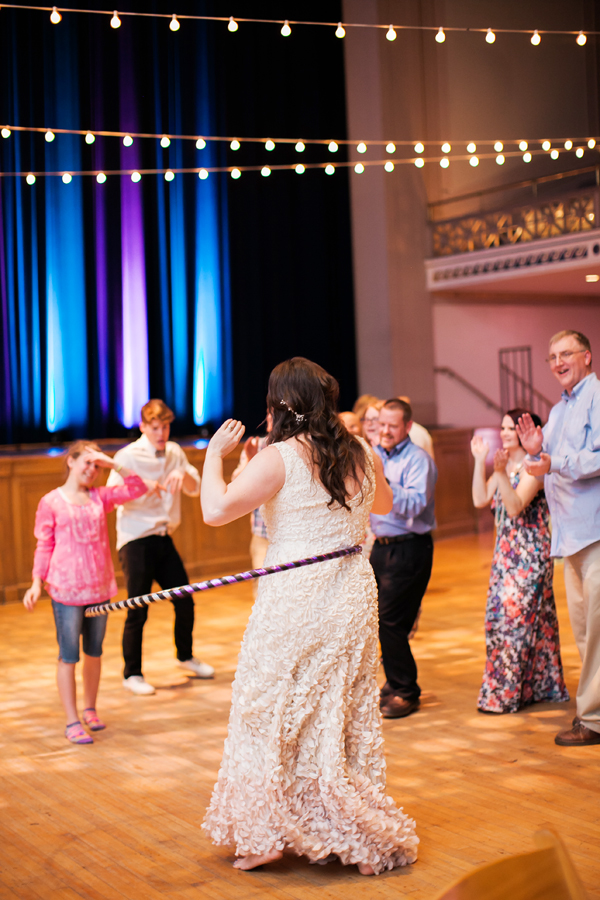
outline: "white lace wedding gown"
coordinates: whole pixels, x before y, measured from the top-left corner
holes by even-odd
[[[229,728],[218,778],[203,826],[216,844],[234,846],[238,855],[261,854],[286,848],[315,861],[336,853],[343,864],[366,863],[377,872],[416,861],[415,822],[400,811],[385,793],[385,764],[375,675],[378,661],[376,582],[369,562],[359,554],[265,577],[259,581],[258,594],[242,644],[233,690]],[[286,480],[282,489],[262,508],[270,540],[265,566],[353,546],[363,540],[374,495],[374,469],[369,450],[363,501],[359,495],[350,502],[351,511],[326,506],[330,498],[294,449],[287,443],[275,443],[285,464]]]

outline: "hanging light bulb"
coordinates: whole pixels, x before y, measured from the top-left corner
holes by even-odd
[[[110,24],[113,29],[117,29],[121,27],[121,21],[118,15],[117,9],[113,11],[113,16],[110,21]]]
[[[355,173],[360,174],[362,174],[365,170],[365,166],[361,163],[357,163],[354,168]]]
[[[69,173],[64,173],[62,176],[62,180],[64,184],[68,184],[71,183],[72,179],[72,175]]]
[[[298,141],[295,146],[295,150],[298,152],[304,152],[305,148],[305,146],[304,142],[300,141]]]
[[[536,46],[540,44],[541,40],[541,38],[539,34],[537,28],[533,33],[531,39],[531,41],[532,45]]]
[[[479,164],[479,160],[477,156],[471,156],[469,160],[470,165],[473,167],[477,167]]]
[[[521,141],[519,144],[519,148],[521,151],[525,151],[528,149],[528,145],[527,141]]]
[[[346,33],[346,32],[341,22],[339,22],[335,32],[336,37],[341,39],[345,37]]]
[[[209,177],[209,173],[206,169],[202,169],[201,168],[198,174],[200,180],[205,180]]]
[[[596,145],[596,140],[592,138],[590,138],[587,143],[588,148],[590,149],[594,149]]]
[[[101,172],[97,174],[96,179],[97,183],[99,184],[103,184],[106,182],[107,178],[105,174],[106,173]]]
[[[329,164],[325,166],[325,173],[329,175],[331,175],[335,173],[335,168],[333,165]]]
[[[173,14],[169,25],[170,30],[174,32],[178,31],[180,28],[180,23],[175,14]]]
[[[271,175],[271,170],[268,166],[264,166],[261,170],[261,174],[263,177],[267,177]]]
[[[422,154],[424,151],[424,144],[420,142],[418,142],[414,147],[414,151],[419,154]]]
[[[576,39],[576,43],[580,46],[584,46],[585,45],[587,41],[587,36],[582,32],[584,31],[580,31]]]
[[[265,143],[265,149],[268,151],[273,151],[275,148],[275,143],[270,139],[268,139]]]
[[[291,28],[289,24],[288,20],[285,20],[283,25],[281,29],[281,34],[285,37],[291,35]]]
[[[551,149],[551,142],[547,140],[546,140],[542,142],[542,149],[547,152]]]
[[[498,153],[500,153],[503,149],[503,144],[501,141],[497,141],[494,145],[494,150]]]
[[[125,135],[123,138],[123,146],[128,147],[132,146],[133,142],[133,138],[129,135]]]
[[[386,152],[390,154],[392,154],[396,152],[396,146],[393,142],[389,142],[386,146]]]
[[[419,157],[414,160],[414,165],[419,168],[423,167],[425,163],[423,159]]]
[[[160,144],[161,147],[165,149],[169,147],[171,143],[170,139],[168,136],[164,135],[161,139]]]
[[[467,146],[466,148],[468,153],[472,154],[476,152],[476,145],[474,142],[470,142]]]
[[[505,158],[503,154],[500,154],[496,156],[496,160],[495,160],[498,165],[503,165],[505,162]]]
[[[446,154],[450,152],[451,152],[451,146],[448,142],[444,142],[446,143],[442,144],[441,149],[442,153]]]
[[[337,143],[338,142],[332,141],[328,144],[328,150],[333,153],[338,151],[339,147]]]
[[[32,174],[31,173],[26,176],[26,183],[31,186],[32,185],[36,183],[36,177]]]
[[[584,154],[584,150],[582,147],[578,147],[576,151],[576,157],[578,158],[582,158]]]
[[[54,6],[50,16],[50,20],[53,24],[57,24],[61,22],[62,18],[61,14],[58,11],[56,6]]]
[[[438,31],[435,36],[435,38],[436,42],[441,43],[445,42],[446,38],[444,31],[442,27],[439,27]]]
[[[303,174],[305,171],[305,167],[304,165],[300,163],[295,166],[295,172],[298,174]]]
[[[230,144],[230,148],[232,151],[236,151],[240,149],[241,144],[240,143],[237,139],[233,139]]]
[[[389,160],[384,164],[384,168],[386,172],[390,173],[394,171],[394,163]]]
[[[443,157],[440,161],[440,166],[443,168],[448,168],[449,164],[449,160],[447,157]]]
[[[564,142],[564,148],[567,150],[571,150],[573,146],[573,142],[570,140],[568,140]]]
[[[196,148],[200,150],[204,149],[206,146],[206,142],[203,138],[199,138],[196,142]]]
[[[553,160],[555,160],[559,158],[559,151],[555,149],[551,151],[550,156]]]
[[[95,141],[95,135],[89,132],[85,135],[85,140],[86,144],[90,145],[94,143]]]
[[[493,32],[491,28],[488,28],[486,34],[485,39],[488,44],[492,44],[496,41],[496,36],[494,32]]]
[[[386,34],[386,38],[387,40],[392,42],[396,40],[397,36],[397,34],[395,30],[391,24]]]
[[[164,177],[167,182],[171,182],[173,181],[175,177],[175,173],[171,170],[167,170],[164,175]]]
[[[231,16],[227,25],[228,31],[232,32],[232,33],[237,31],[239,27],[238,23],[237,23],[233,17],[234,16]]]
[[[241,176],[241,172],[238,168],[234,168],[231,172],[231,177],[236,180],[240,178]]]
[[[1,136],[6,139],[10,137],[11,133],[10,129],[5,127],[1,129]]]
[[[363,154],[367,151],[367,147],[366,143],[362,142],[360,142],[357,146],[356,148],[359,153]]]
[[[135,183],[139,183],[141,180],[141,175],[138,171],[134,171],[131,176],[131,180]]]
[[[523,160],[526,164],[527,163],[531,162],[532,159],[532,155],[529,151],[523,154]]]
[[[46,142],[50,143],[54,141],[55,137],[55,135],[52,131],[48,130],[45,134],[45,138]]]

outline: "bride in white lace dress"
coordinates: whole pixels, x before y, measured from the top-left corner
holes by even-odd
[[[364,875],[415,862],[417,842],[414,823],[385,793],[385,767],[376,676],[378,656],[376,583],[368,560],[358,554],[260,579],[257,599],[244,637],[234,682],[229,728],[220,771],[203,827],[217,844],[235,847],[237,868],[248,869],[281,858],[284,848],[318,862],[335,855],[344,864],[356,864]],[[270,540],[265,566],[352,546],[363,541],[370,511],[385,515],[393,503],[380,461],[362,439],[350,435],[336,417],[337,383],[324,369],[300,357],[280,364],[271,374],[267,404],[274,417],[269,446],[256,455],[232,484],[224,484],[222,459],[237,445],[245,430],[241,423],[229,419],[216,433],[207,449],[201,497],[204,520],[211,525],[225,524],[261,505]]]

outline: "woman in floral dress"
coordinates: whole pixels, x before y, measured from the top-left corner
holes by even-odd
[[[475,462],[473,478],[473,502],[478,509],[491,504],[496,523],[496,543],[492,563],[485,621],[486,643],[486,663],[478,701],[478,710],[489,713],[515,712],[535,702],[550,701],[567,701],[569,697],[563,678],[557,618],[552,583],[553,565],[550,555],[549,515],[542,482],[526,473],[523,468],[525,453],[516,432],[517,419],[526,411],[517,408],[508,412],[502,420],[501,433],[503,448],[494,455],[494,472],[486,482],[485,462],[490,446],[479,437],[473,437],[471,447]]]

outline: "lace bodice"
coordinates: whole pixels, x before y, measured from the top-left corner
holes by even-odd
[[[309,467],[290,444],[279,442],[272,445],[278,449],[284,462],[287,480],[281,490],[260,509],[267,526],[267,532],[270,544],[270,558],[276,557],[282,562],[281,554],[292,554],[289,559],[325,552],[360,543],[364,538],[375,493],[375,477],[371,451],[365,443],[367,467],[361,491],[349,501],[350,511],[337,505],[329,508],[330,495],[313,477]]]

